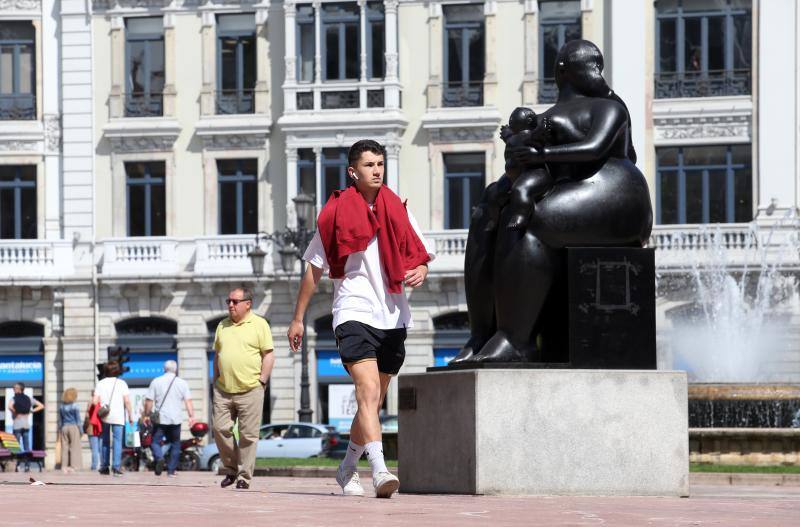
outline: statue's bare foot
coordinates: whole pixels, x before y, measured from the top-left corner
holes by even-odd
[[[458,355],[447,364],[450,365],[469,362],[473,362],[476,354],[481,348],[483,344],[483,340],[472,336],[463,347]]]
[[[525,215],[521,214],[514,214],[511,218],[507,226],[507,228],[511,229],[515,229],[524,228],[527,226],[527,220]]]
[[[475,362],[524,362],[528,359],[525,354],[513,346],[503,333],[497,332],[486,344],[481,350],[479,354],[472,359]]]

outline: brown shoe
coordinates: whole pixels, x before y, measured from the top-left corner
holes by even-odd
[[[221,481],[220,485],[223,489],[235,483],[237,479],[236,476],[228,475],[226,475],[224,479]]]
[[[248,482],[241,479],[237,481],[236,486],[237,489],[249,489],[250,486]]]

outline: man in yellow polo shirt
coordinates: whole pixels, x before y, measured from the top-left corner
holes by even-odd
[[[269,326],[266,320],[252,312],[252,294],[246,287],[231,290],[226,300],[229,316],[218,325],[215,333],[213,424],[215,441],[219,450],[222,467],[219,471],[226,476],[220,484],[224,488],[236,483],[236,489],[248,489],[255,465],[256,451],[262,415],[265,389],[274,363],[273,342]],[[234,440],[232,430],[238,418],[238,445]]]

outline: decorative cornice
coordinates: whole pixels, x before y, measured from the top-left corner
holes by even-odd
[[[422,117],[422,126],[429,134],[430,140],[435,143],[472,142],[488,142],[493,141],[501,120],[500,112],[494,107],[480,107],[468,108],[457,108],[431,109]]]
[[[213,134],[201,136],[204,149],[211,150],[257,150],[264,149],[269,135],[265,133],[242,133],[240,134]]]
[[[42,5],[42,0],[0,0],[0,12],[7,14],[17,11],[31,12],[32,11],[41,11]]]
[[[173,135],[141,135],[139,136],[113,136],[108,138],[111,145],[112,150],[116,153],[149,152],[160,152],[171,151],[177,136]]]
[[[465,127],[461,128],[433,128],[429,130],[430,138],[433,143],[475,142],[483,142],[492,141],[497,130],[496,127]]]
[[[41,149],[41,142],[34,140],[0,140],[0,152],[13,152],[28,153],[32,152],[39,153]]]
[[[711,117],[677,118],[660,118],[654,119],[654,138],[656,142],[666,142],[678,140],[727,139],[738,139],[744,141],[751,141],[751,121],[750,116],[737,115],[724,117],[716,116]]]
[[[51,153],[56,153],[60,151],[61,147],[61,141],[62,137],[61,130],[61,122],[60,115],[56,114],[46,114],[43,116],[44,134],[44,143],[45,151]]]

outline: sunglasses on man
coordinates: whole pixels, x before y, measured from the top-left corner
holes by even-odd
[[[233,304],[233,305],[237,305],[241,302],[247,301],[251,301],[251,299],[239,299],[227,298],[225,301],[226,305]]]

